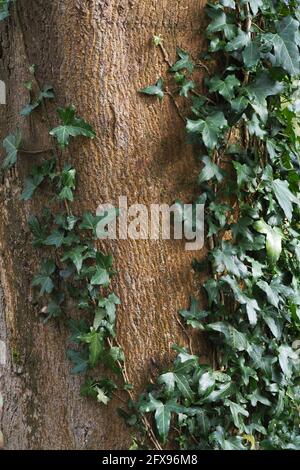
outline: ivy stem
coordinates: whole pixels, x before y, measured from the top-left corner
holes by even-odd
[[[148,437],[155,447],[156,450],[162,450],[162,448],[155,435],[153,431],[152,427],[149,423],[147,418],[145,416],[141,416],[141,419],[144,425],[148,435]],[[122,364],[120,361],[116,361],[119,367],[122,374],[123,380],[126,384],[130,383],[125,360],[124,360]],[[132,393],[129,389],[126,389],[126,391],[129,396],[131,401],[134,402],[134,397]],[[113,348],[113,343],[111,339],[107,338],[108,345]],[[118,347],[122,349],[121,345],[120,344],[117,339],[116,337],[114,340]],[[115,395],[117,397],[121,399],[122,398]],[[125,402],[124,401],[123,398],[121,401]]]
[[[178,115],[182,121],[186,124],[186,120],[184,116],[182,115],[179,107],[174,97],[171,92],[169,92],[166,88],[166,93],[170,98],[173,103],[173,104],[175,107]]]
[[[39,149],[33,150],[35,149],[29,150],[31,149],[25,149],[21,148],[20,150],[19,148],[19,152],[25,154],[29,154],[36,155],[41,154],[48,153],[53,151],[53,148]]]

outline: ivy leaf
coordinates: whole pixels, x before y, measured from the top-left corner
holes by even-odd
[[[218,77],[213,77],[209,82],[209,91],[212,92],[217,92],[222,96],[228,101],[232,100],[234,97],[236,88],[240,86],[240,82],[236,77],[236,76],[231,74],[227,76],[224,80],[222,80]]]
[[[261,280],[257,282],[258,287],[259,287],[266,293],[267,297],[269,303],[277,308],[279,303],[281,299],[277,292],[266,282],[262,280]]]
[[[60,192],[59,191],[58,198],[61,200],[67,200],[71,202],[73,201],[73,190],[74,190],[76,186],[75,182],[76,178],[76,170],[70,165],[65,165],[59,177],[58,187]]]
[[[257,313],[261,310],[256,300],[247,296],[243,290],[241,290],[236,281],[227,275],[222,277],[222,280],[226,282],[231,288],[237,301],[242,305],[245,305],[249,321],[251,325],[255,325],[257,322]]]
[[[251,104],[256,113],[259,115],[263,122],[265,122],[268,116],[267,102],[266,98],[270,96],[274,96],[280,94],[284,89],[283,83],[276,81],[271,78],[267,72],[261,72],[257,77],[245,90],[250,99]]]
[[[189,92],[195,88],[196,86],[195,82],[190,80],[189,81],[185,81],[185,82],[181,87],[179,95],[182,96],[186,98],[188,98]]]
[[[87,334],[80,337],[81,341],[88,344],[89,348],[89,364],[92,368],[96,366],[101,356],[103,351],[104,343],[103,332],[98,332],[94,329],[92,329],[91,332],[87,333]]]
[[[230,273],[238,277],[242,278],[248,276],[248,269],[243,263],[237,256],[235,247],[228,243],[222,241],[221,248],[213,250],[212,254],[216,268],[217,273],[221,273],[226,270]]]
[[[225,35],[226,39],[231,39],[234,37],[236,30],[236,26],[228,21],[228,18],[225,12],[221,10],[215,9],[211,7],[206,11],[212,20],[208,26],[207,31],[209,34],[223,31]]]
[[[199,308],[197,300],[193,298],[191,298],[191,303],[190,310],[180,310],[179,313],[186,321],[188,325],[190,325],[194,328],[198,328],[203,329],[203,324],[202,326],[201,320],[202,320],[207,317],[209,313],[200,309]]]
[[[39,286],[40,288],[40,295],[42,295],[46,293],[49,294],[53,291],[54,287],[53,281],[52,280],[51,275],[55,272],[56,268],[55,262],[53,260],[49,260],[45,262],[42,265],[41,271],[35,276],[32,282],[32,286]]]
[[[238,429],[244,430],[244,426],[243,426],[239,415],[246,416],[244,417],[249,417],[249,414],[247,410],[243,407],[237,403],[232,402],[232,401],[228,399],[224,401],[225,406],[229,406],[233,420],[235,426]]]
[[[21,134],[18,130],[15,134],[12,134],[6,137],[3,142],[3,146],[6,152],[6,157],[3,162],[2,167],[3,169],[7,169],[15,165],[17,161],[17,157],[21,142]]]
[[[62,258],[62,261],[66,261],[69,259],[73,262],[76,268],[78,273],[80,272],[82,267],[83,262],[84,258],[85,260],[84,253],[87,249],[86,245],[85,247],[80,245],[66,252]]]
[[[237,9],[236,8],[235,0],[220,0],[220,3],[225,7],[233,9]]]
[[[248,395],[248,399],[250,399],[251,403],[252,406],[255,407],[257,406],[257,403],[261,403],[266,406],[271,406],[272,404],[269,399],[263,396],[257,388],[254,392]]]
[[[292,376],[293,361],[295,361],[299,359],[297,354],[292,348],[287,345],[281,345],[278,350],[279,354],[279,362],[282,372],[288,377]]]
[[[89,212],[85,212],[83,216],[82,221],[79,226],[80,229],[89,230],[91,230],[92,231],[94,236],[96,236],[96,232],[97,226],[99,222],[102,218],[102,216],[95,216],[91,213]]]
[[[107,405],[110,400],[110,399],[105,393],[103,389],[98,387],[95,387],[97,394],[96,398],[99,403],[104,403],[102,404]]]
[[[46,239],[44,243],[46,245],[50,246],[54,246],[57,248],[61,247],[63,243],[64,239],[64,232],[58,229],[56,230],[54,230]]]
[[[282,249],[282,241],[283,235],[281,231],[277,227],[273,228],[268,225],[265,221],[261,219],[253,224],[254,229],[258,232],[266,235],[266,250],[269,261],[272,265],[276,264],[280,256]]]
[[[19,199],[27,201],[31,199],[36,190],[42,183],[46,177],[50,178],[51,180],[55,177],[55,173],[56,165],[55,159],[50,159],[39,165],[34,165],[31,171],[30,177],[26,178],[25,183],[25,187]]]
[[[212,433],[210,437],[210,439],[213,443],[213,441],[217,443],[219,448],[223,450],[247,450],[247,449],[243,444],[243,437],[239,436],[235,436],[233,437],[226,435],[226,438],[224,431],[221,427],[217,427],[217,430]]]
[[[169,432],[170,427],[171,415],[172,406],[173,402],[171,404],[169,403],[164,404],[163,402],[154,398],[150,392],[148,396],[148,401],[140,406],[141,412],[155,412],[155,420],[157,429],[160,437],[162,438],[163,442],[165,442]]]
[[[63,124],[55,128],[50,131],[50,135],[56,138],[58,142],[62,149],[66,148],[69,144],[70,137],[84,136],[93,139],[96,135],[94,131],[90,125],[85,121],[81,118],[75,115],[76,110],[74,106],[70,106],[66,108],[58,108],[57,112]]]
[[[292,220],[293,208],[293,204],[299,205],[300,203],[297,197],[290,191],[288,182],[278,179],[277,179],[272,182],[272,188],[274,192],[275,196],[287,219],[290,221]]]
[[[249,103],[249,100],[244,96],[238,96],[238,97],[230,101],[231,108],[237,113],[240,113],[244,111],[247,107]]]
[[[264,39],[270,43],[274,49],[273,64],[275,66],[280,66],[292,76],[297,76],[300,71],[300,61],[298,45],[299,22],[290,16],[288,16],[277,22],[276,26],[277,34],[268,33],[264,35]]]
[[[12,1],[13,0],[1,0],[0,5],[0,21],[2,21],[8,17],[10,13],[9,12],[9,7]]]
[[[248,2],[250,5],[250,7],[254,15],[258,15],[257,14],[259,10],[263,5],[263,0],[248,0]]]
[[[253,135],[259,138],[259,139],[263,139],[265,137],[266,133],[266,132],[261,126],[261,124],[256,114],[254,113],[251,120],[248,123],[248,128],[250,135]]]
[[[217,322],[206,325],[208,329],[221,333],[224,335],[228,344],[238,351],[243,351],[247,349],[248,345],[247,337],[242,333],[229,324],[224,322]]]
[[[236,36],[227,43],[226,47],[226,51],[230,52],[235,51],[236,51],[243,48],[248,45],[251,40],[251,39],[248,34],[239,28]]]
[[[198,392],[200,396],[204,395],[206,396],[210,394],[214,387],[216,381],[212,371],[207,371],[209,372],[204,372],[201,376],[199,380],[198,387]]]
[[[27,201],[31,199],[32,199],[33,195],[42,182],[43,182],[44,178],[42,175],[35,175],[34,177],[26,178],[25,183],[25,187],[20,197],[21,200]]]
[[[239,189],[244,183],[248,184],[252,181],[254,177],[252,169],[246,164],[242,164],[238,162],[234,161],[233,160],[233,165],[236,171],[237,175],[237,182]]]
[[[91,285],[108,285],[110,281],[110,277],[108,271],[104,268],[97,266],[96,269],[96,271],[91,280]]]
[[[265,322],[269,328],[273,335],[276,339],[280,339],[280,338],[282,334],[282,329],[280,324],[277,318],[272,316],[267,313],[264,312],[263,314],[263,318]]]
[[[256,66],[257,65],[260,58],[260,50],[258,45],[257,42],[252,40],[243,51],[242,54],[243,59],[245,66],[249,69]]]
[[[178,72],[184,69],[188,70],[188,72],[192,73],[194,69],[194,64],[190,57],[190,55],[181,49],[177,47],[177,54],[179,57],[179,59],[170,69],[171,72]]]
[[[45,98],[46,99],[54,98],[54,93],[53,88],[51,85],[48,85],[44,86],[39,95],[35,101],[24,106],[20,113],[20,115],[25,117],[32,113],[42,102]]]
[[[204,166],[201,171],[198,177],[198,183],[201,184],[214,178],[216,178],[218,182],[222,181],[224,176],[224,172],[223,170],[219,168],[219,166],[214,163],[213,162],[209,156],[204,156],[200,159],[204,164]]]
[[[74,349],[69,349],[67,352],[67,356],[70,361],[74,363],[74,366],[71,371],[72,374],[78,374],[86,372],[87,369],[89,364],[88,359],[88,358],[85,352],[73,350]]]
[[[45,223],[41,224],[38,219],[38,218],[34,216],[30,216],[28,220],[28,225],[32,234],[33,234],[35,238],[33,242],[33,246],[37,247],[41,247],[44,243],[44,242],[47,237],[47,232],[48,234],[47,228],[48,228],[46,224]]]
[[[227,121],[224,116],[223,112],[216,112],[204,119],[194,120],[187,119],[187,131],[191,133],[197,133],[201,134],[204,143],[208,149],[213,149],[216,147],[219,138],[223,132],[223,130],[227,125]]]
[[[116,305],[119,305],[121,302],[119,298],[116,294],[112,293],[106,298],[102,299],[99,300],[99,306],[105,309],[111,323],[115,323],[115,319]],[[106,282],[109,282],[109,274],[108,277],[108,281]]]
[[[155,85],[149,86],[144,88],[140,90],[140,94],[141,93],[149,95],[156,96],[161,100],[163,99],[164,95],[163,87],[163,83],[164,83],[162,78],[160,78]]]
[[[170,394],[174,392],[175,386],[175,380],[174,373],[172,372],[167,372],[169,373],[162,374],[158,379],[158,383],[160,384],[164,384],[167,392]]]

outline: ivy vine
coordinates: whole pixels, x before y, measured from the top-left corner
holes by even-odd
[[[214,365],[200,363],[199,357],[177,347],[178,354],[172,368],[161,375],[136,404],[137,414],[152,413],[157,434],[167,448],[174,445],[184,449],[221,449],[225,450],[270,449],[300,449],[299,419],[300,403],[299,369],[300,289],[300,207],[299,191],[300,171],[300,134],[299,130],[300,104],[300,2],[280,0],[222,0],[209,2],[206,9],[209,20],[207,30],[208,50],[203,67],[209,72],[205,82],[206,94],[197,91],[197,85],[192,77],[195,66],[189,54],[179,49],[177,63],[170,68],[181,95],[191,100],[191,118],[187,119],[187,132],[196,149],[203,148],[200,158],[202,165],[198,180],[200,194],[195,202],[205,204],[207,233],[210,250],[206,262],[194,260],[194,270],[204,272],[208,268],[211,274],[203,286],[208,300],[204,311],[193,298],[189,310],[181,310],[180,315],[190,327],[205,333],[214,351]],[[162,78],[154,86],[145,88],[142,92],[163,98],[165,92]],[[156,36],[153,41],[162,51],[168,62],[160,37]],[[219,64],[217,75],[208,71],[215,69],[215,64]]]
[[[124,354],[116,339],[115,327],[116,321],[116,308],[120,303],[120,299],[110,288],[111,279],[117,273],[113,268],[113,256],[99,251],[95,245],[97,224],[107,215],[95,216],[87,211],[81,216],[74,213],[71,206],[76,188],[76,169],[70,164],[62,165],[63,155],[72,138],[81,137],[94,138],[96,134],[90,125],[83,119],[77,116],[74,105],[57,109],[59,124],[55,127],[49,127],[49,132],[53,142],[50,149],[32,151],[23,147],[22,134],[19,130],[4,138],[3,144],[6,154],[2,166],[5,171],[17,164],[18,158],[34,154],[41,154],[39,164],[33,165],[30,174],[26,179],[20,199],[26,201],[31,200],[37,191],[47,190],[47,194],[53,194],[49,199],[49,207],[45,207],[40,215],[30,215],[28,223],[32,236],[32,243],[35,248],[40,249],[43,260],[40,270],[33,278],[32,285],[36,290],[41,312],[47,321],[54,318],[68,323],[71,332],[67,354],[73,365],[72,374],[84,374],[85,380],[81,388],[81,394],[94,397],[101,403],[106,405],[117,389],[117,385],[110,374],[103,373],[100,377],[97,365],[101,364],[114,375],[123,377],[123,388],[130,389],[124,364]],[[28,117],[38,108],[42,108],[45,122],[50,123],[46,102],[54,99],[53,87],[46,85],[40,90],[35,76],[35,67],[31,65],[29,69],[30,79],[24,85],[30,95],[30,101],[20,111],[21,116]],[[51,153],[51,158],[42,156]],[[7,1],[3,8],[8,6]],[[43,254],[47,249],[47,255]]]

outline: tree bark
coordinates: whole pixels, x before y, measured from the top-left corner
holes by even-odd
[[[28,66],[36,63],[36,76],[40,85],[53,84],[56,94],[55,105],[75,104],[79,114],[92,124],[97,133],[95,141],[80,140],[73,142],[65,159],[77,168],[78,180],[75,206],[78,213],[87,210],[94,212],[100,203],[111,202],[117,205],[119,195],[127,196],[129,204],[171,203],[178,198],[188,202],[195,191],[196,167],[192,150],[186,141],[184,125],[172,100],[166,97],[161,105],[157,99],[140,95],[137,91],[165,75],[168,68],[159,49],[150,44],[153,34],[161,34],[171,59],[175,60],[176,44],[197,56],[204,44],[203,32],[205,25],[202,0],[54,0],[17,0],[11,16],[1,27],[1,78],[7,84],[7,106],[1,106],[1,138],[21,126],[27,148],[49,148],[48,128],[39,111],[26,121],[19,116],[20,109],[28,100],[28,92],[21,86],[29,77]],[[29,204],[19,200],[24,178],[38,156],[21,155],[16,168],[1,176],[0,185],[0,271],[1,275],[0,306],[0,385],[4,403],[1,422],[5,449],[125,449],[130,445],[131,432],[117,415],[116,408],[122,405],[113,399],[106,408],[79,396],[80,378],[70,376],[70,365],[65,355],[67,330],[61,322],[43,323],[31,289],[31,280],[39,265],[41,255],[32,248],[27,224],[28,214],[37,213],[48,202],[43,192]],[[205,256],[205,250],[198,253],[185,251],[183,241],[119,241],[101,244],[104,249],[113,252],[118,273],[113,287],[123,302],[118,311],[118,338],[124,350],[130,379],[137,394],[157,372],[167,366],[172,357],[171,346],[175,341],[184,347],[188,344],[186,336],[176,321],[178,309],[187,306],[191,294],[199,295],[199,281],[192,273],[191,262],[194,257]],[[206,343],[202,340],[197,345],[199,354],[208,355]],[[55,106],[51,104],[49,108],[51,122],[55,125]]]

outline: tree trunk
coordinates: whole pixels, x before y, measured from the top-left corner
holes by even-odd
[[[157,99],[138,94],[138,90],[153,83],[168,70],[159,49],[150,44],[153,34],[161,34],[171,59],[175,59],[176,44],[197,55],[203,45],[204,16],[202,0],[56,0],[17,0],[10,17],[1,27],[1,78],[7,85],[7,106],[1,106],[1,138],[21,126],[27,148],[49,148],[48,129],[39,112],[25,120],[19,116],[20,109],[28,100],[28,93],[21,84],[29,78],[28,65],[36,64],[36,76],[40,85],[53,84],[56,94],[55,105],[75,104],[79,114],[92,124],[97,133],[95,141],[80,140],[72,144],[65,160],[76,166],[78,177],[76,207],[77,213],[87,210],[94,212],[100,203],[111,202],[117,205],[120,194],[128,197],[128,204],[172,203],[177,197],[187,202],[197,188],[190,183],[194,179],[196,167],[190,146],[186,142],[184,125],[172,100],[166,97],[161,105]],[[0,268],[1,278],[0,301],[0,384],[4,402],[1,424],[5,449],[125,449],[130,445],[131,433],[116,414],[116,408],[121,405],[114,398],[106,408],[79,396],[80,378],[70,376],[70,365],[65,355],[67,330],[62,323],[52,321],[44,325],[32,293],[31,280],[39,265],[41,255],[32,248],[27,223],[29,214],[38,212],[48,202],[42,191],[30,204],[19,200],[24,178],[37,157],[22,155],[15,169],[0,177],[0,224]],[[167,366],[172,356],[171,345],[175,342],[187,346],[187,338],[176,320],[178,309],[187,306],[191,294],[199,291],[199,279],[195,279],[191,267],[192,259],[206,254],[185,251],[183,241],[138,241],[126,240],[103,243],[105,250],[113,252],[118,275],[113,286],[123,302],[118,311],[118,337],[125,353],[130,378],[137,394],[155,373]],[[55,106],[50,104],[50,120],[55,124]],[[207,355],[207,348],[201,340],[199,354]]]

